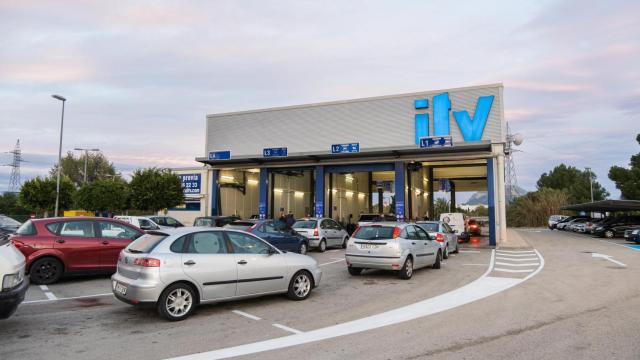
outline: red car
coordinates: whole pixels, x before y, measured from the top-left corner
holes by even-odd
[[[130,242],[144,234],[142,230],[132,225],[115,219],[92,217],[74,217],[72,218],[58,218],[36,219],[25,222],[11,238],[12,243],[26,256],[26,271],[30,276],[31,282],[35,284],[50,284],[58,281],[63,274],[76,273],[115,272],[119,254]]]

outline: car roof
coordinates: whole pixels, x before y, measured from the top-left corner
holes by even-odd
[[[374,222],[362,224],[361,227],[381,226],[396,226],[402,228],[413,224],[407,223],[403,223],[388,221],[382,221],[380,222]]]

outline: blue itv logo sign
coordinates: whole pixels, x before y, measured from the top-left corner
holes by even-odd
[[[464,141],[477,141],[481,140],[492,105],[495,96],[483,96],[478,98],[474,115],[472,120],[466,110],[453,112],[454,117],[463,137]],[[449,94],[446,92],[433,97],[433,132],[432,136],[447,136],[451,135],[449,123],[449,113],[451,109],[451,102],[449,98]],[[426,138],[430,136],[429,131],[429,114],[424,113],[415,115],[415,143],[421,146],[421,138]],[[418,99],[414,101],[414,106],[416,110],[421,110],[429,108],[429,99]]]

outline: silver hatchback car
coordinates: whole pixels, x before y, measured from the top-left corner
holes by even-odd
[[[262,239],[242,231],[207,227],[189,227],[163,231],[151,231],[134,241],[121,252],[118,262],[117,271],[112,277],[112,290],[116,298],[128,304],[154,303],[160,315],[171,321],[182,320],[188,317],[199,303],[217,302],[284,292],[293,300],[305,300],[313,288],[319,285],[322,273],[316,260],[308,256],[280,251]]]
[[[311,248],[316,248],[321,252],[326,251],[327,247],[340,247],[345,248],[350,235],[342,226],[332,219],[328,218],[304,218],[296,221],[292,226],[295,231],[309,239],[309,244]]]
[[[401,279],[411,279],[414,269],[429,266],[435,269],[440,269],[442,258],[442,246],[422,228],[414,224],[383,222],[361,225],[348,242],[345,256],[349,273],[353,275],[359,275],[363,269],[373,269],[396,270]]]

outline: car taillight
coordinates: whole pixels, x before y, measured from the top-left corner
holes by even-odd
[[[19,249],[25,246],[25,244],[24,243],[14,239],[12,239],[10,240],[13,245],[17,248]]]
[[[392,239],[395,239],[400,236],[401,230],[399,227],[394,227],[393,233],[392,237],[394,238]]]
[[[440,242],[444,242],[444,235],[441,233],[437,233],[436,238],[437,241]]]
[[[136,258],[134,261],[134,265],[146,267],[159,267],[160,265],[160,261],[159,259],[151,258]]]
[[[314,228],[313,235],[314,236],[318,236],[319,234],[319,230],[316,226],[316,228]]]
[[[254,225],[250,227],[247,231],[247,232],[251,232],[256,228],[258,224],[254,224]]]

